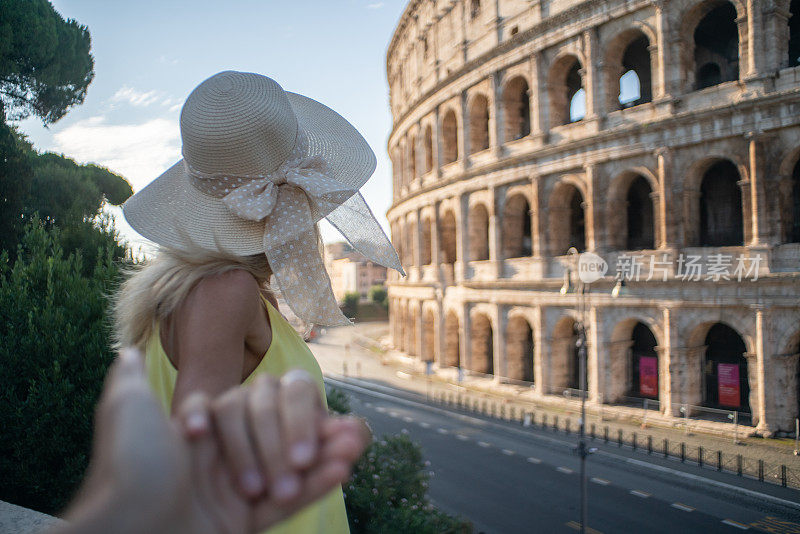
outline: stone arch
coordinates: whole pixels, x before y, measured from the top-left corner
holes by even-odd
[[[441,259],[443,264],[454,264],[457,258],[457,227],[455,215],[452,209],[447,209],[439,220],[439,240],[441,251]]]
[[[779,171],[779,199],[778,203],[781,243],[800,243],[800,147],[796,147],[782,160]]]
[[[526,257],[532,255],[532,234],[530,210],[530,205],[526,196],[518,192],[506,199],[502,220],[502,249],[504,258]]]
[[[470,343],[471,347],[470,366],[470,370],[474,372],[490,375],[494,374],[494,331],[491,318],[483,312],[475,312],[470,315]]]
[[[489,260],[489,211],[483,203],[478,202],[471,206],[469,212],[469,260],[474,261]]]
[[[445,320],[445,340],[444,338],[445,350],[444,365],[448,367],[461,367],[460,336],[460,321],[457,313],[451,310],[447,312]]]
[[[748,363],[745,354],[747,350],[743,339],[734,329],[723,323],[715,323],[708,329],[704,344],[706,348],[703,361],[704,381],[704,393],[703,397],[704,405],[709,407],[733,409],[751,414],[749,395],[750,391]],[[720,368],[720,365],[733,365],[738,379],[739,390],[736,394],[726,393],[722,381],[725,369]]]
[[[655,333],[649,321],[637,318],[630,318],[620,322],[615,326],[612,336],[610,355],[609,382],[609,402],[616,402],[615,396],[624,395],[632,397],[658,399],[660,390],[660,365],[658,349],[659,344]]]
[[[527,80],[522,76],[516,76],[507,82],[503,90],[502,97],[505,127],[505,141],[511,141],[525,137],[530,134],[531,128],[531,120],[529,86]]]
[[[423,307],[422,324],[422,350],[421,359],[424,361],[435,361],[436,357],[436,315],[430,306]]]
[[[548,77],[548,94],[551,125],[556,126],[573,122],[570,112],[574,97],[583,89],[583,69],[581,61],[575,54],[564,54],[554,61],[550,69]]]
[[[427,124],[424,130],[423,144],[424,152],[424,165],[425,173],[430,172],[433,168],[433,139],[432,128],[430,124]]]
[[[549,214],[549,247],[552,255],[561,255],[566,254],[569,248],[574,246],[579,252],[585,250],[587,241],[586,228],[586,206],[583,188],[573,181],[562,180],[554,188],[551,194],[548,208]]]
[[[455,111],[448,107],[443,116],[441,126],[442,159],[442,163],[446,164],[454,162],[459,159],[458,148],[458,125]]]
[[[469,106],[469,153],[475,153],[489,148],[489,100],[484,94],[476,94],[471,100]]]
[[[527,319],[521,315],[514,315],[509,318],[506,330],[506,376],[512,379],[534,383],[534,341],[533,330]]]
[[[655,196],[658,185],[657,179],[648,169],[639,167],[626,170],[612,180],[608,190],[608,200],[606,207],[607,234],[609,245],[612,249],[625,250],[650,249],[655,248],[657,203]]]
[[[563,316],[555,325],[550,344],[550,360],[549,365],[551,393],[560,394],[565,389],[580,389],[579,376],[579,354],[577,346],[577,331],[579,324],[572,316]]]
[[[681,49],[684,78],[689,85],[686,90],[698,90],[728,81],[738,80],[739,76],[742,37],[746,38],[746,24],[740,26],[739,21],[746,21],[746,9],[740,3],[726,0],[707,0],[696,4],[685,12],[682,19],[682,41],[685,45]]]
[[[610,41],[605,56],[607,109],[615,110],[634,106],[652,101],[652,74],[653,70],[651,52],[650,48],[653,41],[639,28],[632,28],[622,32]],[[635,77],[638,87],[638,97],[630,99],[623,99],[622,91],[623,77],[630,76],[632,72]]]
[[[698,201],[699,205],[699,246],[724,246],[728,245],[739,246],[744,242],[743,225],[742,192],[739,183],[741,177],[734,163],[726,159],[722,159],[711,163],[702,175],[700,184]]]

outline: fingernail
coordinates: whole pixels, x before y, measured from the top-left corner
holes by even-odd
[[[291,457],[292,461],[298,464],[305,464],[311,461],[313,458],[314,451],[311,443],[305,441],[294,444],[291,450]]]
[[[262,476],[256,470],[248,470],[241,475],[240,480],[243,489],[249,494],[254,495],[260,493],[264,488]]]
[[[299,490],[299,481],[296,475],[288,474],[286,475],[282,475],[275,483],[273,487],[273,492],[277,498],[289,498],[294,496]]]
[[[189,415],[186,421],[186,426],[189,431],[196,432],[201,432],[207,429],[208,423],[208,419],[204,413],[200,412],[196,412]]]

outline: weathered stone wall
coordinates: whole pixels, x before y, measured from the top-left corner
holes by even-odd
[[[557,394],[574,384],[574,321],[584,324],[588,335],[588,397],[595,403],[622,403],[631,392],[633,326],[646,324],[657,341],[658,397],[663,414],[680,416],[680,405],[709,405],[706,367],[716,346],[708,346],[714,324],[728,325],[746,348],[738,357],[750,392],[746,403],[759,432],[791,431],[800,412],[797,381],[800,341],[800,65],[789,56],[791,11],[789,0],[643,0],[577,1],[481,0],[476,11],[471,0],[410,1],[387,49],[387,70],[394,123],[387,147],[393,163],[393,204],[387,216],[408,277],[390,277],[391,322],[396,347],[410,354],[433,358],[438,365],[486,371],[491,353],[495,379],[518,378],[527,364],[532,366],[537,395]],[[610,266],[605,276],[587,286],[583,297],[568,247],[598,253]],[[717,276],[707,268],[724,256],[757,266],[757,277]],[[619,79],[632,71],[639,79],[639,97],[622,102]],[[534,338],[532,354],[520,354],[521,338],[519,320],[526,320]],[[689,256],[706,268],[698,280],[686,276]],[[423,328],[423,310],[434,315],[434,342]],[[623,269],[633,255],[643,268],[638,279]],[[708,44],[708,27],[729,45],[723,50]],[[618,276],[627,284],[612,296]],[[705,416],[701,408],[690,408],[695,417]]]

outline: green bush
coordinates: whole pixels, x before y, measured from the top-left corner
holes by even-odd
[[[388,309],[388,293],[386,288],[382,285],[375,285],[370,288],[368,293],[368,297],[370,301],[380,305]]]
[[[93,266],[85,266],[81,253],[65,254],[60,244],[61,234],[57,227],[47,230],[36,220],[28,224],[12,266],[6,251],[0,253],[0,421],[3,434],[0,446],[0,499],[48,513],[55,513],[65,505],[79,483],[87,466],[90,449],[94,406],[101,390],[104,376],[113,356],[109,346],[109,332],[106,317],[107,295],[112,291],[118,276],[118,268],[112,259],[114,254],[113,240],[102,236],[95,241],[101,248],[94,254],[97,259]]]
[[[403,534],[410,532],[425,534],[452,533],[472,533],[472,524],[462,519],[453,517],[434,508],[427,496],[429,476],[425,468],[421,448],[403,434],[389,437],[385,436],[379,441],[373,442],[356,465],[350,481],[344,484],[344,492],[350,529],[353,534],[362,533]],[[350,413],[348,396],[339,389],[332,388],[326,393],[330,409],[339,413]]]
[[[341,307],[343,313],[346,317],[351,318],[355,317],[358,312],[358,308],[360,300],[360,294],[357,292],[347,292],[344,296],[343,303]]]

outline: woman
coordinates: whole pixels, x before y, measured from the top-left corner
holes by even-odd
[[[148,262],[123,284],[116,306],[118,344],[143,348],[149,381],[166,410],[171,410],[196,390],[213,398],[235,384],[247,383],[260,375],[280,376],[293,367],[308,371],[324,394],[321,372],[309,349],[281,314],[267,284],[273,275],[288,306],[306,324],[348,325],[336,302],[322,261],[317,223],[324,217],[341,231],[356,250],[378,263],[402,272],[397,255],[358,191],[375,169],[375,155],[354,127],[334,111],[310,98],[284,91],[274,80],[258,74],[226,71],[209,78],[192,91],[182,109],[180,121],[183,159],[126,202],[122,211],[133,229],[161,246],[154,261]],[[227,454],[241,491],[252,499],[266,492],[289,502],[299,491],[300,480],[286,465],[301,469],[312,465],[318,452],[317,429],[311,426],[293,427],[288,416],[283,424],[291,445],[286,451],[273,435],[257,436],[268,455]],[[348,532],[341,487],[285,521],[269,532]],[[238,450],[235,441],[248,439],[242,428],[224,428],[222,435],[237,436],[225,449]],[[288,404],[305,411],[313,399],[297,398]]]

